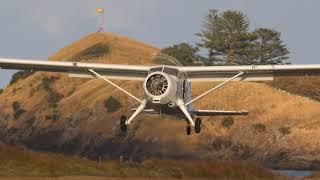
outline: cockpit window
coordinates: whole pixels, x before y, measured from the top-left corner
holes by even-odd
[[[151,69],[150,68],[150,73],[156,72],[160,72],[158,71],[162,72],[163,68],[164,67],[156,67]]]
[[[179,71],[177,69],[168,67],[157,67],[150,69],[150,73],[157,72],[163,72],[174,76],[178,76]]]
[[[164,70],[165,73],[175,76],[177,76],[179,71],[177,69],[165,67]]]

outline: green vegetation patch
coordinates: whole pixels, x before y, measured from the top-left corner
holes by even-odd
[[[215,139],[212,143],[212,146],[215,150],[219,151],[225,148],[228,148],[232,146],[232,142],[229,140],[219,138]]]
[[[289,93],[301,96],[304,96],[313,99],[317,101],[320,101],[320,78],[318,77],[283,77],[279,78],[275,78],[274,81],[268,82],[264,82],[267,84],[275,88],[283,90]]]
[[[21,108],[21,104],[17,101],[16,101],[12,103],[13,115],[13,116],[15,120],[19,119],[19,118],[22,114],[26,112],[25,110]]]
[[[60,93],[55,90],[52,86],[55,81],[59,79],[59,77],[44,77],[42,80],[43,87],[44,89],[48,94],[49,95],[48,100],[49,105],[54,108],[57,107],[57,106],[60,101],[64,96]]]
[[[261,123],[258,123],[253,125],[254,131],[256,133],[261,133],[265,132],[266,128],[266,126],[265,125]]]
[[[78,61],[79,61],[87,59],[92,59],[102,57],[110,53],[111,49],[109,45],[105,43],[102,43],[100,42],[80,52],[72,57],[73,60]]]
[[[111,113],[115,112],[121,108],[122,106],[120,102],[115,98],[111,96],[109,98],[104,101],[104,105],[109,113]]]
[[[278,129],[281,134],[283,135],[287,135],[291,133],[291,131],[290,127],[282,127]]]
[[[179,44],[175,44],[169,47],[162,49],[160,53],[154,60],[155,63],[158,64],[172,65],[177,66],[175,65],[191,66],[201,60],[201,56],[198,54],[199,50],[199,48],[190,44],[186,43],[181,43]]]
[[[0,94],[2,94],[4,90],[2,89],[0,89]]]
[[[10,81],[10,85],[11,85],[15,83],[21,79],[24,79],[28,77],[34,73],[33,71],[27,70],[21,70],[23,71],[19,71],[12,75],[12,77]]]
[[[234,123],[234,121],[233,117],[225,117],[222,122],[222,126],[226,128],[230,128]]]

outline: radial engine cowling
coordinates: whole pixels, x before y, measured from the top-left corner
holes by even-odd
[[[177,82],[175,79],[175,77],[171,77],[171,76],[165,73],[161,72],[154,72],[156,73],[152,73],[145,79],[144,84],[144,90],[148,100],[154,103],[163,104],[167,104],[174,101],[176,97],[177,91]]]

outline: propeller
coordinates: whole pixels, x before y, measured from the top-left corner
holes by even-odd
[[[146,83],[146,88],[149,93],[155,96],[160,96],[166,92],[168,88],[168,81],[163,75],[159,74],[155,74],[151,76],[150,76]]]

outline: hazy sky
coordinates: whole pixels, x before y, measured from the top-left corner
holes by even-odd
[[[270,0],[266,1],[256,0],[53,0],[0,0],[0,57],[45,59],[51,54],[73,41],[91,32],[96,31],[98,22],[95,8],[104,7],[106,11],[106,30],[112,32],[124,35],[149,43],[158,47],[164,47],[171,44],[184,41],[193,43],[199,40],[194,34],[200,31],[202,21],[209,8],[222,10],[231,9],[239,10],[248,15],[251,21],[252,29],[260,27],[272,28],[282,32],[282,37],[291,52],[291,62],[298,64],[307,63],[320,63],[320,34],[320,0]],[[0,87],[5,86],[9,80],[12,72],[0,70]]]

